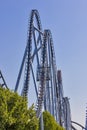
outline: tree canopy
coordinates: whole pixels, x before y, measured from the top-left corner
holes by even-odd
[[[54,118],[49,112],[46,111],[44,112],[43,113],[44,126],[44,130],[65,130],[60,126],[59,126],[57,122],[56,122]]]
[[[0,130],[38,130],[38,119],[36,118],[36,114],[34,110],[34,107],[33,106],[28,109],[27,104],[27,100],[24,98],[20,96],[16,93],[10,91],[6,89],[0,87]]]

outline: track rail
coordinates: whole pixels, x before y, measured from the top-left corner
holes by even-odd
[[[81,130],[85,130],[86,128],[80,124],[74,121],[71,121],[72,124],[75,124],[81,128],[83,129]]]
[[[38,80],[40,80],[38,92],[37,105],[36,104],[37,108],[36,109],[37,117],[40,117],[41,111],[42,109],[42,105],[44,97],[45,88],[46,76],[46,70],[47,72],[46,63],[46,46],[47,48],[46,39],[46,34],[47,36],[46,32],[44,32],[43,39],[43,43],[41,56],[40,63],[40,74],[39,72],[40,76],[40,79]]]
[[[3,76],[1,70],[0,72],[0,83],[1,81],[0,86],[3,87],[4,87],[8,89],[7,85]]]

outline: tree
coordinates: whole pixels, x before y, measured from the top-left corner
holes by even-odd
[[[56,122],[54,118],[49,112],[45,111],[44,113],[43,111],[43,116],[44,126],[44,130],[65,130],[60,126],[59,126],[57,122]]]
[[[10,91],[4,88],[1,88],[0,86],[0,130],[38,130],[38,119],[36,118],[36,114],[34,108],[33,104],[28,110],[27,100],[24,98],[20,96],[16,93]]]

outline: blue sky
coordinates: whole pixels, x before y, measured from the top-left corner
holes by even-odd
[[[62,74],[64,91],[64,95],[69,97],[71,106],[72,120],[76,121],[84,125],[85,121],[85,111],[87,100],[87,49],[87,0],[46,0],[48,1],[43,0],[43,1],[39,0],[35,1],[36,0],[0,0],[0,54],[1,52],[0,59],[0,68],[2,71],[6,80],[8,85],[13,90],[16,82],[16,77],[17,77],[21,62],[24,52],[26,44],[27,38],[28,22],[29,16],[31,9],[37,9],[39,12],[43,29],[45,28],[49,28],[52,32],[56,57],[57,68],[62,70]]]

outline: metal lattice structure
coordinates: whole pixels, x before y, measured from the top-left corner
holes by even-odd
[[[68,97],[64,97],[63,86],[62,81],[62,77],[60,69],[57,74],[58,79],[58,83],[59,95],[59,105],[58,103],[59,107],[59,124],[64,127],[64,128],[68,130],[72,130],[71,119],[71,113],[69,101]]]
[[[46,110],[50,112],[54,117],[57,122],[67,130],[73,130],[75,129],[73,125],[72,127],[71,116],[69,100],[67,97],[64,97],[63,90],[62,80],[61,71],[57,71],[56,61],[54,48],[53,43],[52,35],[50,30],[49,29],[45,29],[43,32],[42,28],[41,23],[38,11],[36,10],[32,10],[30,15],[28,31],[27,38],[27,42],[23,58],[22,62],[18,76],[15,88],[15,92],[19,91],[20,90],[21,91],[21,95],[27,97],[31,98],[30,97],[34,98],[35,95],[35,99],[36,116],[40,118],[42,110]],[[24,73],[24,80],[22,89],[20,86],[21,78]],[[34,93],[30,96],[29,92],[32,87]]]
[[[3,76],[1,70],[0,71],[0,87],[4,87],[8,89],[7,85]]]

